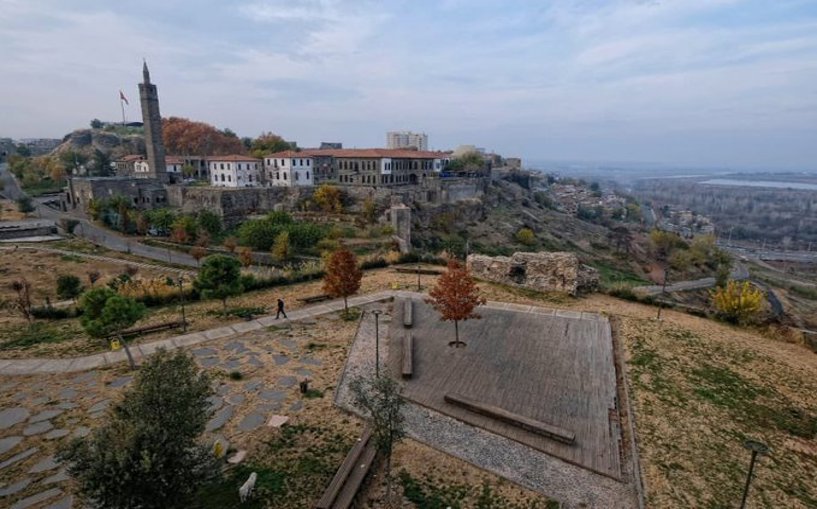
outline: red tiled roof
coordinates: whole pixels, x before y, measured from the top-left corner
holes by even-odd
[[[166,164],[184,164],[184,159],[178,156],[166,156]]]
[[[247,156],[241,155],[225,155],[221,156],[211,156],[207,159],[211,162],[261,162],[261,160]]]
[[[128,162],[139,161],[144,159],[144,156],[136,154],[134,155],[128,155],[124,156],[119,159],[117,159],[117,162]]]
[[[309,149],[298,152],[289,150],[272,154],[266,157],[275,158],[303,158],[310,157],[327,156],[339,158],[371,158],[375,159],[386,158],[425,159],[434,159],[450,157],[450,152],[443,152],[421,151],[402,149],[393,149],[372,148],[368,149]]]

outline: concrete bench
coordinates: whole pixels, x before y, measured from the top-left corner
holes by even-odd
[[[323,294],[317,295],[298,298],[296,300],[303,303],[307,304],[312,303],[319,302],[331,299],[330,295]]]
[[[403,378],[411,378],[413,375],[413,336],[410,331],[406,331],[403,337],[402,344],[402,374]]]
[[[403,312],[403,325],[407,328],[411,328],[413,324],[413,307],[411,298],[404,301]]]
[[[374,460],[376,453],[376,448],[371,438],[371,429],[367,426],[356,444],[352,447],[322,496],[314,507],[318,509],[349,509],[360,487]]]
[[[571,445],[575,442],[575,434],[568,430],[517,414],[495,406],[486,404],[458,394],[450,393],[444,396],[445,401],[473,412],[490,417],[533,433],[538,434],[563,443]]]

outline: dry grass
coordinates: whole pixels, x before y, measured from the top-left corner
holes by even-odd
[[[17,205],[15,201],[10,200],[0,199],[0,221],[13,221],[25,219],[27,218],[27,215],[18,211]]]

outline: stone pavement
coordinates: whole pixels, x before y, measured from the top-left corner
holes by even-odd
[[[118,351],[101,353],[88,356],[64,359],[37,358],[31,359],[0,359],[0,375],[21,375],[51,373],[65,373],[85,371],[125,362],[127,358],[123,349]],[[261,318],[231,324],[209,330],[191,333],[149,343],[132,345],[130,349],[136,361],[162,348],[169,350],[196,345],[212,340],[224,338],[262,329],[266,327],[287,322],[287,320],[276,320],[272,314]],[[311,318],[343,309],[344,304],[342,299],[338,299],[288,312],[289,322]],[[360,306],[390,298],[396,292],[378,292],[348,299],[349,306]]]
[[[220,442],[231,463],[250,460],[252,445],[269,438],[281,424],[294,416],[315,411],[326,400],[301,394],[297,383],[307,378],[312,388],[322,392],[334,387],[345,355],[339,356],[358,327],[358,321],[346,322],[337,313],[344,305],[332,302],[289,313],[292,319],[267,322],[274,326],[244,327],[250,331],[213,339],[202,336],[204,343],[189,347],[189,352],[198,364],[211,373],[214,393],[209,399],[211,414],[204,437],[210,443]],[[65,467],[55,459],[57,447],[74,438],[88,436],[93,428],[104,422],[123,392],[134,383],[135,378],[122,363],[113,368],[92,369],[79,373],[36,374],[29,376],[0,376],[0,507],[69,509],[78,505],[74,500],[70,478]],[[366,312],[369,307],[365,304],[384,296],[349,299]],[[316,319],[308,318],[322,313],[327,313]]]

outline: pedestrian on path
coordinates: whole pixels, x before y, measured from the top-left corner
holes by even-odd
[[[284,302],[280,297],[277,301],[277,310],[276,319],[279,319],[279,317],[282,313],[285,319],[289,319],[288,318],[285,312],[285,304]]]

